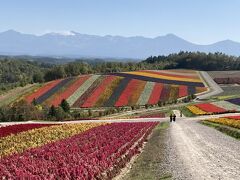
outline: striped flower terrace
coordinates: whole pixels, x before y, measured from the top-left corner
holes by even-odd
[[[201,103],[187,106],[188,109],[194,114],[199,115],[214,114],[218,114],[232,112],[240,112],[240,104],[238,105],[235,103],[238,102],[238,99],[228,99],[230,100],[219,101],[208,103]]]
[[[182,73],[181,71],[177,73],[173,71],[149,71],[138,71],[118,73],[114,73],[106,75],[85,75],[58,80],[53,81],[45,84],[34,92],[32,94],[26,95],[26,99],[30,104],[35,99],[38,104],[44,104],[58,106],[64,98],[70,105],[70,106],[74,108],[110,107],[128,106],[152,104],[152,105],[156,104],[160,101],[165,102],[188,96],[188,95],[200,93],[206,91],[207,89],[201,81],[196,71]]]

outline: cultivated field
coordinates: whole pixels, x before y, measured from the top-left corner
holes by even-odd
[[[117,175],[122,168],[130,161],[132,157],[139,153],[142,146],[148,136],[158,123],[150,122],[144,123],[111,123],[106,124],[102,123],[53,125],[35,124],[16,125],[0,128],[1,132],[1,139],[0,143],[1,149],[0,158],[0,177],[3,179],[28,178],[40,179],[43,178],[50,179],[54,178],[67,179],[77,178],[84,179],[110,179]]]
[[[106,75],[86,75],[64,79],[56,80],[45,84],[34,92],[25,95],[25,98],[30,104],[34,99],[37,104],[44,104],[57,106],[61,103],[62,99],[66,99],[72,108],[78,108],[105,107],[115,107],[139,105],[152,104],[157,104],[159,101],[164,102],[176,100],[181,97],[185,97],[189,95],[201,93],[207,90],[196,71],[176,71],[146,71],[138,71],[118,73],[114,73]]]
[[[0,132],[0,179],[30,178],[37,179],[153,179],[238,179],[240,158],[239,152],[240,124],[240,97],[221,96],[217,98],[211,98],[204,101],[197,99],[189,103],[167,104],[163,106],[148,107],[144,109],[139,109],[124,111],[94,119],[52,122],[36,122],[38,121],[1,123]],[[113,107],[153,104],[174,100],[191,94],[206,93],[212,93],[215,89],[211,87],[206,88],[205,84],[209,85],[207,77],[203,83],[197,71],[187,70],[146,71],[139,71],[116,73],[101,75],[85,75],[52,81],[45,84],[33,91],[29,91],[22,96],[30,103],[34,100],[38,104],[45,104],[58,106],[62,99],[66,99],[72,108]],[[169,113],[175,113],[177,117],[176,122],[169,123]],[[190,113],[193,117],[188,117]]]

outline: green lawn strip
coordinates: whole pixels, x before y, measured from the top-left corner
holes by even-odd
[[[161,123],[154,129],[152,134],[150,138],[144,148],[143,151],[136,160],[133,164],[132,168],[130,170],[123,179],[132,180],[142,180],[149,179],[147,180],[164,179],[171,179],[172,177],[171,173],[169,171],[165,161],[166,142],[165,138],[166,138],[165,134],[168,127],[169,127],[169,123],[168,122],[165,122]]]
[[[240,138],[240,129],[235,128],[224,125],[217,123],[212,122],[205,120],[204,121],[200,121],[201,124],[214,128],[223,133],[235,138],[239,140]]]

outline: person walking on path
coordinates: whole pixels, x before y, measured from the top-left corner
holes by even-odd
[[[176,115],[174,113],[173,118],[174,123],[176,120]]]
[[[174,115],[170,114],[170,122],[172,122],[173,118],[173,116]]]

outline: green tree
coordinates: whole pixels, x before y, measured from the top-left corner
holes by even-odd
[[[70,106],[68,102],[67,102],[64,98],[61,102],[60,106],[64,111],[68,113],[69,111],[70,113]]]
[[[49,110],[49,111],[48,115],[52,117],[56,117],[57,111],[55,106],[53,105],[52,105]]]
[[[36,83],[43,83],[44,81],[44,76],[42,72],[35,72],[37,73],[33,74],[33,82]]]
[[[34,98],[32,102],[32,103],[35,107],[37,104],[36,98]]]
[[[51,69],[47,71],[44,77],[45,81],[49,81],[62,78],[66,77],[66,75],[64,67],[62,65],[60,66],[56,66]]]

